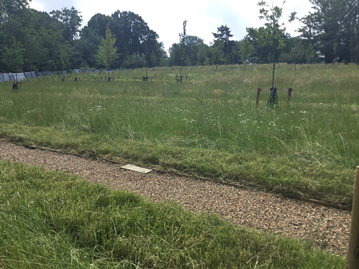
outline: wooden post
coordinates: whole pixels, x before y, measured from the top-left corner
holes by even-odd
[[[277,92],[284,91],[288,92],[288,96],[287,103],[289,105],[290,100],[293,89],[291,88],[277,88]],[[257,88],[256,103],[257,108],[259,104],[259,100],[260,92],[263,91],[270,91],[270,88]]]
[[[291,94],[293,90],[294,89],[290,88],[288,90],[288,97],[287,104],[288,106],[290,101],[291,95]]]
[[[257,108],[259,104],[259,97],[261,89],[262,88],[257,88],[256,104]]]
[[[359,268],[359,166],[357,166],[356,169],[356,176],[354,186],[353,195],[352,214],[352,218],[350,232],[349,243],[346,260],[346,269],[355,269]]]

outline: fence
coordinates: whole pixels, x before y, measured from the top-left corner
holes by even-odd
[[[98,73],[101,71],[99,70],[85,70],[75,69],[73,70],[61,71],[55,72],[57,71],[49,71],[39,72],[31,71],[33,72],[15,73],[0,73],[0,83],[4,82],[15,81],[21,81],[27,79],[36,79],[37,77],[44,76],[61,75],[65,76],[70,73]],[[117,70],[108,70],[110,71],[109,72],[113,72]],[[105,72],[109,71],[104,70]]]

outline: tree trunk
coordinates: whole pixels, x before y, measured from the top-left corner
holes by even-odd
[[[273,65],[272,80],[272,87],[270,88],[274,88],[274,83],[275,69],[275,61],[273,61]]]
[[[273,32],[272,36],[273,48],[273,65],[272,80],[272,87],[270,88],[274,88],[274,84],[275,68],[275,52],[276,48],[275,43],[275,21],[273,21]]]

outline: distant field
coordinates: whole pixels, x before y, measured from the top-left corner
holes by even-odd
[[[154,79],[146,83],[141,81],[147,69],[121,70],[111,74],[116,80],[111,82],[101,81],[107,74],[77,74],[81,81],[61,81],[61,77],[42,77],[34,81],[24,83],[18,93],[12,92],[10,83],[0,83],[0,135],[7,139],[99,157],[137,162],[162,169],[173,170],[244,184],[297,197],[313,198],[335,203],[351,205],[354,170],[359,161],[359,71],[356,65],[300,65],[294,72],[294,65],[279,65],[276,72],[276,87],[290,87],[294,89],[290,104],[286,105],[287,93],[279,92],[279,105],[274,109],[266,109],[268,92],[261,93],[259,109],[255,108],[256,88],[271,86],[271,65],[249,65],[245,71],[243,66],[219,66],[217,70],[214,66],[183,68],[182,75],[188,76],[188,82],[176,83],[175,77],[180,74],[179,67],[148,69],[148,75]]]

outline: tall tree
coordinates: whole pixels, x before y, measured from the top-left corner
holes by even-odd
[[[242,40],[240,44],[240,55],[245,65],[244,68],[246,71],[246,65],[248,60],[252,55],[254,51],[254,47],[250,42],[248,38],[246,38]]]
[[[304,52],[304,47],[300,39],[297,38],[296,37],[294,47],[293,45],[290,51],[290,56],[292,61],[294,61],[295,67],[295,71],[296,69],[296,64],[301,62],[303,58],[305,51]]]
[[[9,71],[12,72],[21,72],[22,70],[22,66],[24,62],[24,54],[25,50],[20,43],[16,41],[15,37],[12,37],[12,39],[11,46],[7,47],[6,46],[2,55],[2,59],[3,63],[7,66]]]
[[[56,20],[62,23],[60,25],[59,23],[59,28],[64,30],[63,35],[65,40],[72,41],[78,38],[82,21],[82,15],[79,14],[82,13],[78,11],[73,7],[70,9],[66,8],[62,8],[62,10],[54,10],[50,12],[50,15]]]
[[[117,10],[110,16],[99,14],[94,15],[83,29],[81,33],[81,55],[86,55],[86,63],[91,66],[93,63],[93,56],[97,52],[91,48],[98,43],[101,37],[105,37],[107,26],[116,38],[116,42],[115,45],[118,49],[119,56],[116,60],[114,64],[119,67],[132,67],[131,58],[133,54],[145,55],[146,63],[150,63],[150,58],[153,51],[157,59],[155,65],[159,65],[159,60],[166,55],[161,42],[157,42],[159,37],[156,32],[150,29],[145,21],[138,15],[132,12],[122,12]]]
[[[115,45],[116,39],[112,34],[110,29],[108,28],[107,28],[106,32],[106,36],[105,40],[104,38],[101,39],[101,43],[98,48],[98,53],[96,56],[97,61],[100,65],[104,66],[109,70],[110,67],[119,56],[117,53],[117,48],[113,45]]]
[[[313,12],[301,19],[301,20],[304,25],[299,31],[304,39],[307,40],[307,46],[311,42],[314,46],[315,50],[319,50],[324,57],[325,62],[329,63],[334,61],[359,62],[359,2],[356,0],[310,0],[312,5]]]
[[[0,0],[0,24],[2,27],[4,26],[8,16],[9,16],[9,14],[19,9],[26,8],[29,6],[29,2],[31,2],[31,0]]]
[[[221,26],[217,28],[217,33],[215,33],[211,32],[215,39],[214,41],[214,45],[216,45],[216,42],[220,41],[223,45],[223,50],[224,54],[230,54],[234,45],[234,42],[229,39],[234,36],[232,35],[229,27],[226,26],[228,25],[221,25]]]
[[[182,38],[182,39],[180,44],[182,52],[184,53],[183,57],[185,65],[196,65],[198,61],[197,54],[198,51],[201,46],[205,49],[206,48],[201,45],[204,45],[203,40],[196,36],[187,35]]]
[[[217,33],[215,33],[211,32],[214,37],[214,39],[213,46],[217,47],[223,51],[224,55],[224,61],[225,59],[228,64],[230,62],[232,50],[234,46],[234,41],[230,40],[230,38],[234,36],[231,33],[230,28],[225,25],[221,25],[221,26],[217,28]]]
[[[154,52],[156,59],[160,59],[165,53],[163,49],[163,44],[157,41],[159,37],[157,33],[149,28],[148,24],[139,15],[129,11],[129,12],[126,11],[122,12],[118,10],[111,15],[111,18],[117,23],[117,28],[113,29],[110,27],[113,32],[118,38],[121,37],[116,43],[117,48],[118,47],[123,58],[127,55],[131,55],[138,52],[145,55],[147,61],[149,64],[152,52]]]
[[[201,44],[199,44],[198,47],[196,56],[198,61],[201,65],[203,65],[205,60],[207,56],[208,50],[208,46],[203,43]]]
[[[2,44],[0,44],[3,48],[0,53],[5,51],[4,48],[12,48],[12,37],[15,37],[16,41],[21,43],[21,45],[24,49],[24,62],[22,66],[22,71],[30,71],[61,70],[69,68],[69,61],[72,51],[70,44],[64,41],[62,35],[62,31],[57,28],[55,24],[55,20],[49,16],[46,12],[40,12],[26,8],[21,8],[9,13],[6,22],[6,26],[3,35]],[[0,68],[5,71],[10,72],[9,67],[2,65]]]
[[[316,56],[316,54],[314,50],[313,46],[310,42],[305,51],[305,55],[306,63],[311,64],[309,63],[313,63]]]
[[[220,42],[217,42],[217,46],[212,46],[210,50],[212,56],[211,59],[212,63],[216,65],[216,71],[217,69],[219,64],[223,64],[225,60],[225,56],[222,47],[223,49],[223,45],[221,46],[220,47]]]

